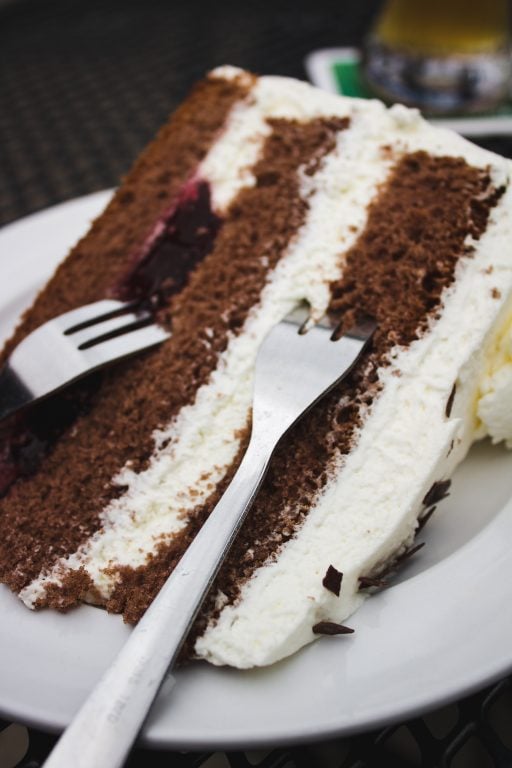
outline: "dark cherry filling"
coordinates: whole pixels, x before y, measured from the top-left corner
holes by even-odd
[[[20,477],[26,476],[35,472],[40,462],[54,443],[66,429],[70,427],[77,417],[89,411],[101,380],[101,374],[95,373],[84,380],[42,401],[26,412],[14,416],[6,425],[0,436],[0,498],[6,493],[11,484]]]
[[[123,300],[139,300],[144,301],[149,298],[159,306],[166,304],[172,295],[178,293],[185,285],[191,272],[205,257],[211,250],[222,221],[212,210],[209,184],[204,181],[193,180],[184,186],[176,204],[157,221],[150,235],[134,259],[135,265],[113,290],[114,295]]]
[[[192,179],[184,186],[177,202],[158,219],[151,232],[133,258],[131,268],[111,290],[109,294],[126,301],[150,302],[156,309],[164,308],[172,296],[184,287],[191,273],[210,251],[222,221],[212,210],[209,185],[205,181]],[[94,374],[11,419],[0,430],[0,497],[4,495],[13,482],[36,471],[41,461],[61,435],[70,427],[77,417],[89,412],[101,382],[101,374]]]

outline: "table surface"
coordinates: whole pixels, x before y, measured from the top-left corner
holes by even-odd
[[[381,4],[380,0],[314,0],[275,0],[271,3],[235,0],[220,2],[139,0],[3,0],[0,9],[0,225],[59,202],[113,186],[187,91],[209,69],[228,62],[262,74],[279,74],[305,79],[304,55],[317,48],[360,44],[375,12]],[[310,768],[359,768],[389,764],[396,766],[512,767],[512,743],[509,726],[512,713],[512,683],[505,680],[454,705],[378,732],[297,749],[278,748],[257,753],[182,754],[135,749],[127,765],[219,768]],[[38,768],[56,737],[0,720],[0,768]],[[479,143],[512,157],[512,137],[487,137]]]

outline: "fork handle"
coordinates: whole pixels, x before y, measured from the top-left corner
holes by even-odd
[[[167,671],[171,668],[208,590],[252,503],[264,477],[277,437],[259,432],[254,434],[240,466],[223,496],[138,624],[117,657],[88,697],[44,764],[46,768],[93,768],[119,768],[123,763],[143,723]]]
[[[5,364],[0,371],[0,421],[17,411],[33,399],[33,394],[25,385],[20,378],[9,364]]]

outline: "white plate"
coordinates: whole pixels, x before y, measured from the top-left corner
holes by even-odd
[[[178,672],[175,688],[161,691],[145,729],[145,742],[177,748],[232,748],[293,742],[350,733],[411,716],[460,696],[507,673],[512,667],[512,558],[509,553],[512,536],[512,455],[486,443],[476,446],[455,476],[452,494],[424,531],[427,545],[402,574],[399,583],[367,601],[349,623],[357,630],[353,636],[324,638],[288,660],[267,669],[244,672],[195,664]],[[130,632],[119,617],[85,605],[67,615],[29,612],[3,585],[0,589],[0,711],[12,718],[57,730],[64,727]],[[110,193],[99,193],[58,206],[9,226],[0,234],[0,337],[7,336],[17,316],[71,245],[105,204]]]

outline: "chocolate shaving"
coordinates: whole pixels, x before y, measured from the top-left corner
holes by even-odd
[[[430,507],[438,503],[448,497],[451,484],[451,479],[446,479],[448,480],[437,481],[433,484],[423,499],[423,506]]]
[[[449,418],[450,417],[456,392],[456,384],[454,384],[451,391],[448,399],[446,404],[445,413],[447,418]]]
[[[380,588],[388,586],[388,582],[385,577],[393,575],[402,564],[422,548],[426,544],[423,542],[407,549],[395,558],[389,561],[378,575],[374,577],[370,576],[363,576],[359,577],[359,590],[374,587]],[[428,518],[433,510],[425,516]]]
[[[333,566],[330,564],[322,581],[323,586],[328,590],[339,597],[341,585],[343,577],[343,573],[339,571]]]
[[[321,621],[316,624],[312,627],[312,631],[316,634],[325,635],[334,635],[349,634],[354,632],[354,629],[348,627],[337,623],[326,621]]]
[[[433,506],[422,516],[418,520],[418,526],[416,530],[416,534],[422,530],[437,508],[437,506]]]
[[[422,542],[408,549],[407,549],[395,559],[393,566],[395,567],[398,565],[400,565],[411,557],[421,549],[425,546],[425,542]]]
[[[378,577],[372,577],[361,576],[359,579],[359,590],[370,588],[383,588],[387,586],[389,582],[385,579]]]

